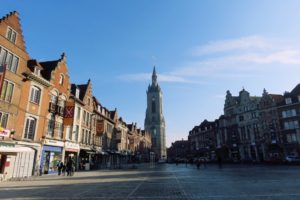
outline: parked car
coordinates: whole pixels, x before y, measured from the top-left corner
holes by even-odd
[[[296,163],[300,164],[300,156],[286,156],[285,161],[286,163],[291,164],[295,163],[296,165]]]

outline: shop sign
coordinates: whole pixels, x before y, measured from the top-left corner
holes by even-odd
[[[57,146],[62,147],[64,146],[64,142],[60,141],[53,140],[47,139],[45,139],[44,142],[45,145],[53,146]]]
[[[101,136],[104,132],[104,120],[97,120],[96,128],[97,136]]]
[[[9,137],[10,135],[10,131],[11,130],[5,129],[2,127],[0,127],[0,137]]]
[[[65,145],[66,151],[78,152],[80,148],[79,144],[70,142],[65,142]]]

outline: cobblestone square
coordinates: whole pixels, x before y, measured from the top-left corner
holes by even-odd
[[[209,165],[205,168],[201,168],[198,170],[193,166],[163,164],[152,167],[146,164],[142,164],[136,169],[106,170],[78,172],[72,177],[68,177],[53,175],[32,178],[32,180],[0,182],[0,199],[104,199],[119,200],[123,199],[134,200],[177,199],[175,200],[221,199],[300,199],[300,180],[296,177],[300,177],[300,170],[299,166],[279,166],[251,165],[225,165],[221,170],[215,165]]]

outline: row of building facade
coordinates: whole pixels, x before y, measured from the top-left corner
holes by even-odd
[[[59,160],[65,162],[69,159],[73,159],[77,169],[86,169],[115,166],[119,166],[121,162],[130,159],[147,159],[151,146],[151,137],[149,133],[137,127],[136,123],[127,124],[118,114],[117,109],[110,110],[103,106],[93,94],[91,79],[84,84],[71,84],[66,57],[64,52],[59,59],[50,61],[39,61],[30,57],[27,51],[20,23],[19,14],[16,12],[12,12],[0,19],[0,102],[0,179],[4,179],[54,173],[57,171],[57,164]]]
[[[244,89],[240,91],[238,96],[233,96],[228,90],[227,92],[224,107],[224,114],[214,121],[209,121],[205,120],[193,128],[189,133],[187,142],[189,146],[185,151],[186,158],[203,157],[207,157],[212,160],[221,159],[225,161],[244,162],[283,162],[286,156],[300,156],[300,128],[299,124],[300,120],[300,83],[292,91],[282,94],[269,94],[264,88],[262,96],[252,96]],[[180,157],[183,153],[178,150],[178,146],[179,142],[174,142],[168,152],[173,159]]]

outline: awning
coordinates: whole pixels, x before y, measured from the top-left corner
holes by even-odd
[[[28,147],[14,147],[0,146],[0,153],[12,153],[27,152],[33,152],[34,150]]]

